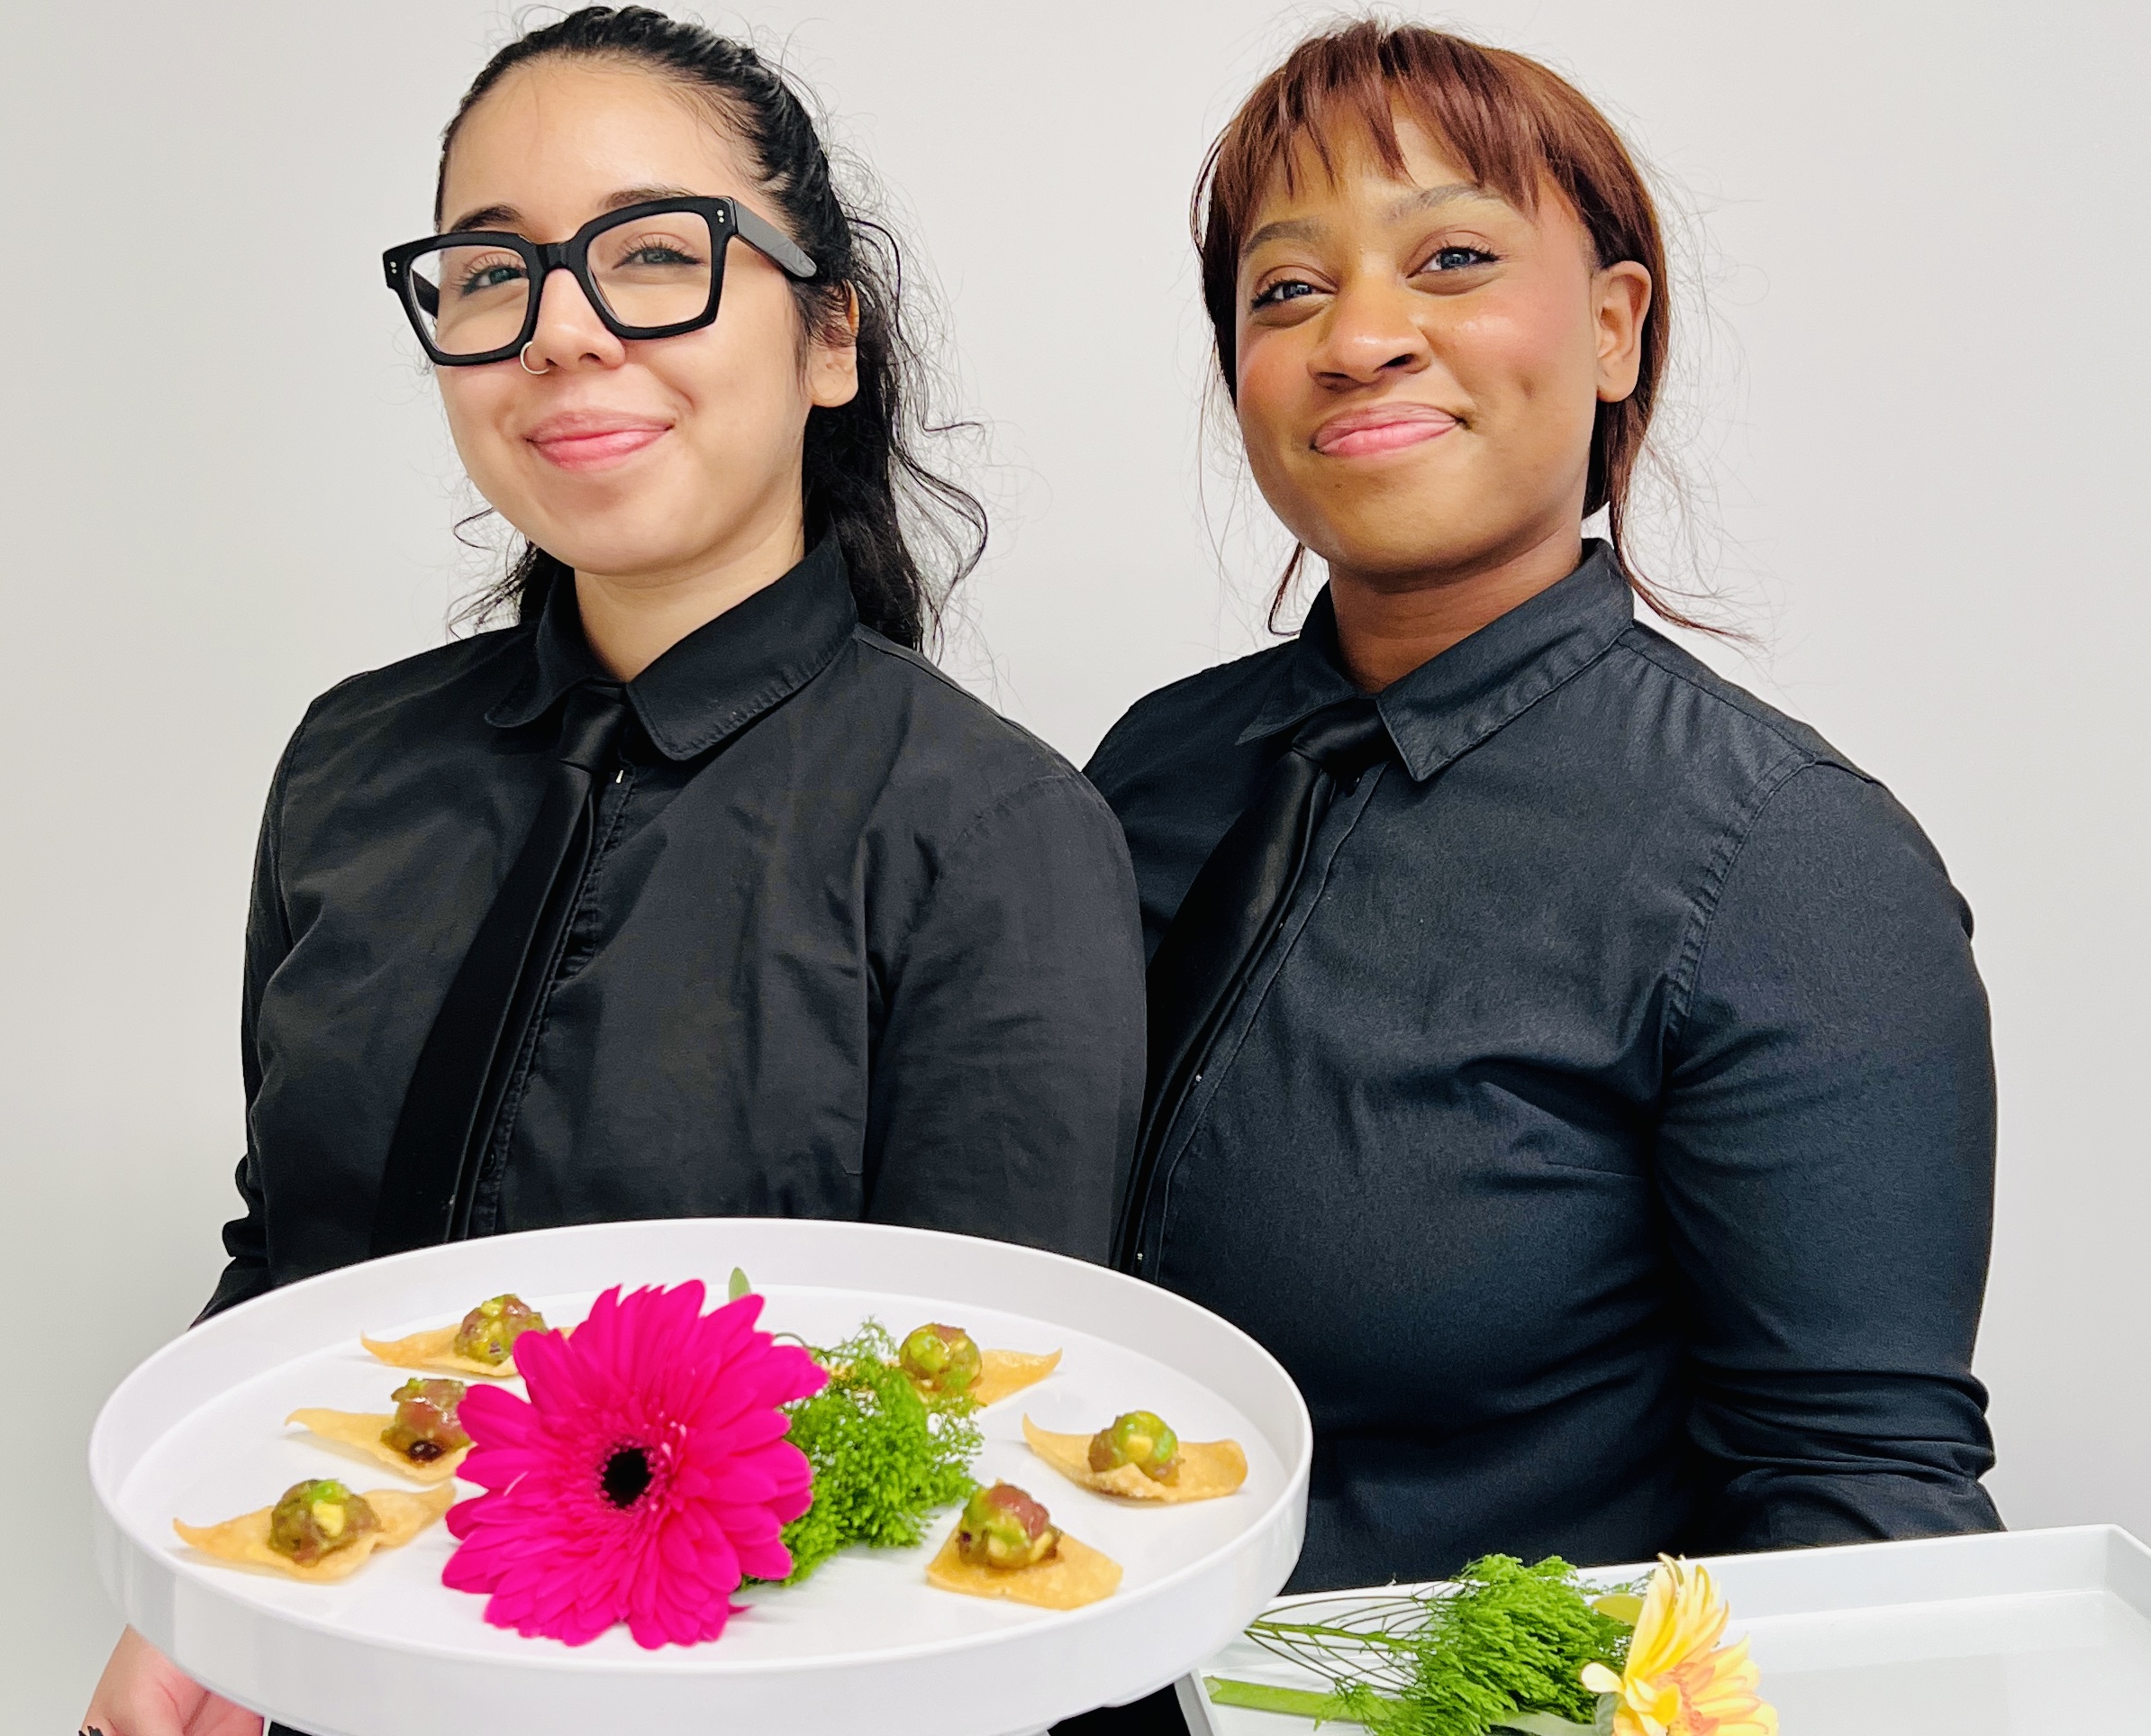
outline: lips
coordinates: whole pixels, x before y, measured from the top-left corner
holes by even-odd
[[[1327,421],[1315,432],[1311,443],[1315,450],[1329,457],[1372,456],[1395,451],[1437,439],[1460,425],[1458,417],[1429,404],[1394,402],[1347,412]]]
[[[566,470],[593,470],[621,463],[650,446],[668,432],[668,423],[653,419],[607,413],[567,413],[545,419],[524,437],[547,460]]]

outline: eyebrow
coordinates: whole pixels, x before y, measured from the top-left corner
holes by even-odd
[[[478,229],[503,228],[520,232],[523,219],[519,210],[511,205],[499,204],[478,207],[464,214],[440,232],[451,233]],[[690,188],[664,186],[648,186],[622,189],[609,195],[600,206],[600,214],[653,200],[702,196]]]
[[[1384,222],[1393,223],[1463,199],[1479,199],[1502,203],[1497,195],[1473,183],[1454,183],[1433,187],[1417,189],[1394,202],[1384,214]],[[1312,241],[1319,238],[1325,225],[1317,218],[1284,219],[1263,226],[1248,237],[1240,250],[1242,257],[1266,243],[1282,241]]]

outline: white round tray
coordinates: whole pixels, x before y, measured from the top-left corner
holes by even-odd
[[[101,1412],[89,1443],[98,1559],[105,1586],[130,1622],[195,1678],[236,1701],[318,1736],[589,1736],[592,1731],[1010,1736],[1163,1686],[1223,1646],[1281,1590],[1302,1547],[1312,1441],[1305,1404],[1280,1366],[1243,1332],[1180,1297],[1102,1268],[1004,1243],[878,1225],[768,1219],[706,1219],[577,1226],[432,1248],[320,1276],[232,1310],[168,1344],[123,1380]],[[486,1625],[482,1600],[439,1583],[454,1540],[439,1525],[339,1585],[311,1585],[212,1564],[179,1542],[171,1522],[211,1522],[264,1504],[301,1477],[334,1474],[362,1489],[398,1481],[281,1421],[300,1405],[375,1411],[402,1375],[371,1359],[356,1341],[449,1322],[486,1295],[514,1289],[558,1325],[575,1323],[601,1288],[703,1279],[717,1304],[736,1265],[767,1299],[764,1326],[827,1343],[873,1315],[897,1334],[930,1319],[962,1324],[988,1348],[1065,1352],[1055,1376],[980,1414],[985,1442],[975,1472],[1019,1483],[1048,1504],[1057,1522],[1127,1569],[1116,1595],[1079,1611],[1048,1612],[938,1592],[922,1570],[954,1521],[942,1514],[916,1550],[841,1554],[799,1588],[755,1588],[719,1641],[645,1652],[620,1627],[579,1650]],[[1070,1486],[1028,1451],[1019,1428],[1025,1412],[1055,1431],[1086,1431],[1138,1406],[1161,1412],[1187,1440],[1238,1439],[1250,1463],[1245,1487],[1219,1501],[1140,1509]]]

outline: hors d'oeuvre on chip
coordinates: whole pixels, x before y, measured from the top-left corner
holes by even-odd
[[[1061,1352],[1037,1354],[999,1350],[981,1350],[965,1329],[930,1322],[915,1329],[903,1341],[898,1358],[899,1365],[923,1393],[967,1396],[983,1408],[1044,1379],[1057,1367]]]
[[[1055,1527],[1046,1508],[1022,1490],[1004,1482],[973,1493],[956,1527],[927,1568],[928,1581],[938,1588],[969,1595],[1006,1599],[1048,1609],[1072,1609],[1102,1600],[1115,1592],[1123,1575],[1120,1564]]]
[[[452,1477],[471,1447],[470,1438],[460,1426],[457,1410],[467,1388],[463,1381],[451,1378],[413,1377],[390,1395],[396,1406],[392,1413],[361,1413],[323,1409],[301,1409],[286,1418],[320,1436],[367,1454],[418,1481],[435,1484]]]
[[[339,1581],[356,1572],[376,1549],[395,1548],[406,1543],[443,1515],[456,1499],[451,1487],[419,1493],[383,1489],[358,1495],[336,1479],[311,1479],[293,1486],[274,1504],[208,1527],[195,1527],[175,1519],[174,1529],[185,1541],[219,1561],[272,1569],[308,1582]]]
[[[1027,1416],[1023,1421],[1024,1436],[1034,1452],[1071,1481],[1091,1490],[1134,1500],[1176,1503],[1213,1498],[1235,1492],[1246,1480],[1248,1467],[1244,1452],[1236,1441],[1183,1442],[1162,1419],[1151,1412],[1128,1412],[1094,1435],[1052,1433],[1039,1427]]]
[[[505,1379],[517,1376],[513,1352],[515,1341],[526,1332],[548,1330],[541,1315],[512,1293],[491,1298],[472,1310],[457,1326],[434,1329],[385,1341],[361,1336],[361,1345],[379,1360],[398,1368]]]

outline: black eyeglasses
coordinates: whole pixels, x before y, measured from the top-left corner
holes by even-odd
[[[538,243],[509,232],[471,231],[427,237],[389,249],[382,255],[385,273],[431,360],[446,367],[486,364],[516,358],[535,335],[544,283],[556,268],[569,271],[606,327],[623,341],[669,337],[707,326],[717,318],[728,243],[736,235],[795,279],[809,280],[818,274],[815,261],[769,223],[729,197],[681,197],[643,202],[596,218],[563,242]]]

